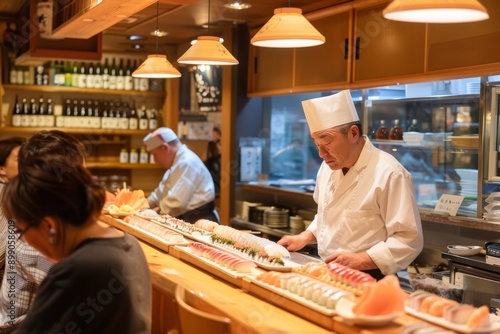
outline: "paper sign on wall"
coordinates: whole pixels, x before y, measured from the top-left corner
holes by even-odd
[[[436,205],[434,210],[438,212],[442,212],[447,213],[451,216],[456,216],[458,210],[460,206],[464,199],[464,196],[452,195],[447,194],[443,194],[438,201]]]

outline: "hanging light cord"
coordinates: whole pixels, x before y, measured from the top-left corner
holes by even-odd
[[[156,35],[156,54],[158,54],[158,49],[159,27],[158,19],[159,15],[159,1],[157,1],[157,7],[156,26],[155,37]]]

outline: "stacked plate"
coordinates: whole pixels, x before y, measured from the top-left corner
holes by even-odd
[[[488,221],[495,222],[500,222],[500,192],[492,192],[485,201],[489,204],[484,207],[485,212],[483,214],[483,218]]]
[[[459,182],[461,189],[459,195],[464,196],[466,200],[473,200],[477,199],[478,175],[478,171],[473,169],[456,169],[457,174],[461,177]]]
[[[272,207],[264,211],[264,225],[271,228],[287,228],[289,223],[289,210],[281,208]]]

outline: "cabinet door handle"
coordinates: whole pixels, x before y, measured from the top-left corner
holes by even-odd
[[[347,60],[348,58],[349,43],[349,39],[347,38],[345,38],[344,49],[344,60]]]
[[[358,60],[360,55],[360,37],[357,37],[356,40],[355,55],[355,59]]]

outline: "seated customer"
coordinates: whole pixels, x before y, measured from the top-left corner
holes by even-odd
[[[8,274],[4,276],[0,292],[0,333],[10,333],[23,321],[34,300],[40,284],[46,276],[53,263],[34,248],[19,238],[15,231],[15,224],[13,220],[9,220],[9,227],[6,242],[2,247],[8,254],[7,258],[8,264],[6,270]],[[70,164],[85,165],[85,157],[86,151],[83,143],[74,137],[62,131],[53,130],[51,131],[41,131],[34,134],[22,147],[16,155],[16,176],[17,174],[17,163],[19,159],[19,170],[29,166],[34,158],[41,157],[48,159],[53,156],[60,155]]]
[[[32,307],[19,328],[19,333],[60,333],[70,331],[74,333],[151,333],[151,285],[148,265],[141,248],[136,239],[112,227],[105,227],[97,222],[104,203],[105,190],[93,181],[91,174],[82,166],[68,163],[64,156],[54,156],[49,159],[42,157],[34,158],[29,166],[23,167],[18,176],[6,186],[2,199],[2,205],[6,216],[14,219],[22,238],[55,263],[42,283]]]
[[[147,135],[144,139],[144,143],[148,152],[154,156],[155,161],[167,169],[160,183],[147,199],[151,208],[159,208],[162,213],[176,217],[185,221],[193,223],[200,219],[207,219],[212,221],[219,222],[218,216],[214,206],[215,192],[214,183],[210,173],[201,159],[178,139],[176,135],[170,128],[162,127]]]

